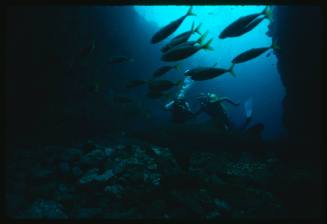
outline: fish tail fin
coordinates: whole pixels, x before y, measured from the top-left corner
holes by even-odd
[[[263,15],[271,21],[272,21],[273,18],[271,6],[266,6],[264,10],[262,12]]]
[[[205,33],[200,36],[200,37],[196,42],[200,44],[201,45],[203,45],[203,42],[206,37],[208,33],[208,31],[205,32]]]
[[[193,7],[194,6],[190,6],[190,7],[187,13],[186,12],[186,16],[196,16],[196,14],[192,11]]]
[[[180,64],[176,64],[174,67],[179,73],[180,71]]]
[[[194,29],[194,33],[195,32],[201,35],[200,28],[202,25],[202,23],[201,23]]]
[[[214,50],[211,46],[210,44],[212,43],[213,39],[212,37],[208,42],[203,45],[202,44],[202,48],[206,50],[209,50],[213,51]]]
[[[271,48],[275,50],[279,50],[280,48],[279,44],[276,42],[278,42],[278,38],[276,41],[275,39],[272,43]]]
[[[195,30],[194,26],[194,22],[193,20],[191,28],[191,32],[194,32]]]
[[[218,64],[218,62],[215,62],[212,67],[216,67]]]
[[[229,71],[231,75],[235,78],[236,77],[236,73],[234,71],[234,67],[235,65],[234,62],[228,70],[228,73]]]

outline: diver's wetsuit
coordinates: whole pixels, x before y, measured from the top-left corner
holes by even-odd
[[[170,110],[172,115],[172,121],[175,123],[183,123],[192,117],[193,117],[193,113],[191,111],[189,104],[184,100],[175,100],[165,106],[166,110]]]
[[[234,103],[231,99],[224,97],[223,97],[218,100],[214,102],[210,102],[207,100],[203,102],[201,102],[201,107],[199,111],[195,114],[201,114],[199,113],[204,112],[206,113],[213,119],[214,123],[217,128],[222,129],[229,130],[232,126],[232,124],[225,110],[222,105],[222,102],[225,101],[235,106],[239,105],[238,103]]]
[[[165,110],[167,110],[171,111],[172,121],[175,123],[183,123],[190,119],[194,117],[194,115],[191,110],[190,107],[189,103],[185,100],[185,94],[186,92],[191,86],[194,81],[189,77],[186,77],[183,82],[183,84],[177,95],[176,99],[170,102],[165,105]]]

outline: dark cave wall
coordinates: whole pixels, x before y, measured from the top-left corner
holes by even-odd
[[[319,7],[309,6],[276,6],[274,9],[274,22],[272,23],[273,39],[278,41],[280,48],[276,53],[278,60],[278,67],[281,78],[286,90],[286,95],[283,102],[284,109],[283,120],[285,126],[288,130],[289,138],[293,144],[302,147],[294,147],[296,153],[308,156],[312,155],[318,157],[319,155],[322,138],[322,88],[323,82],[321,66],[322,66],[322,20]],[[307,152],[310,148],[310,153]]]

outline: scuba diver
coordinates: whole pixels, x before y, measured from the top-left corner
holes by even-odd
[[[165,110],[170,111],[171,113],[172,122],[177,123],[183,123],[191,119],[192,118],[194,118],[194,114],[191,110],[189,103],[185,100],[185,93],[187,89],[191,86],[194,81],[189,77],[186,77],[183,82],[182,88],[180,90],[176,98],[165,105]]]
[[[225,97],[218,97],[216,94],[212,93],[206,93],[208,94],[201,93],[198,99],[200,102],[200,107],[199,111],[198,111],[194,114],[197,115],[203,112],[207,113],[213,120],[215,126],[220,129],[227,131],[232,130],[230,129],[234,126],[229,118],[224,105],[223,104],[224,102],[228,102],[230,104],[234,106],[238,106],[241,104],[235,102],[229,98]]]

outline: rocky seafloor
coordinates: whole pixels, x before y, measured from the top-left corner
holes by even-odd
[[[6,182],[6,213],[10,218],[29,219],[81,219],[92,218],[115,219],[151,219],[194,218],[207,219],[232,218],[262,218],[287,217],[294,215],[311,217],[316,212],[309,211],[310,205],[304,208],[293,209],[292,201],[294,197],[301,200],[293,202],[297,204],[305,203],[302,199],[307,197],[304,192],[313,188],[312,184],[315,180],[314,174],[304,167],[287,165],[283,162],[273,153],[268,153],[258,158],[247,152],[231,153],[227,151],[220,151],[216,153],[200,152],[193,152],[187,168],[180,168],[170,148],[165,148],[143,142],[128,143],[124,144],[89,141],[75,146],[40,146],[23,150],[7,157]],[[302,192],[298,187],[305,188]],[[295,213],[304,210],[301,214]]]

